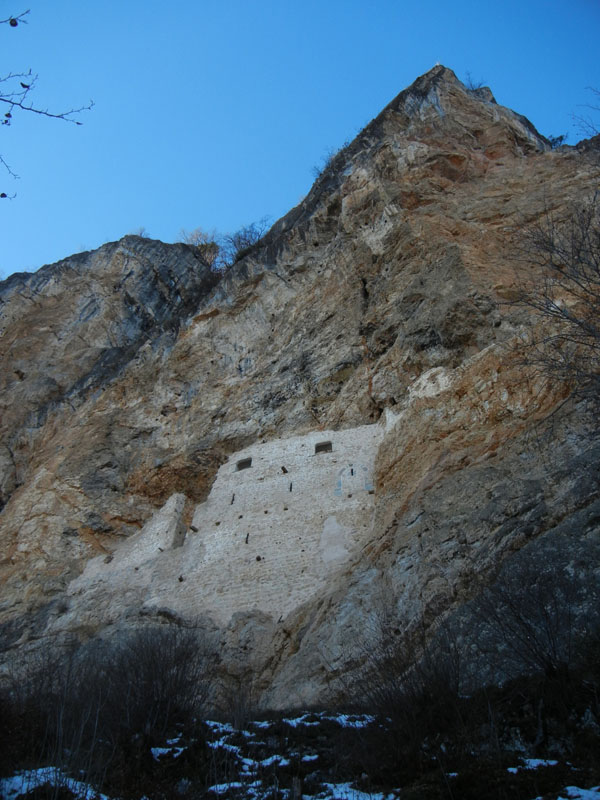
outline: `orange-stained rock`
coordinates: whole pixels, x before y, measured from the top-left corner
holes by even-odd
[[[513,302],[523,282],[536,278],[517,256],[521,229],[550,211],[560,214],[595,191],[600,173],[594,149],[562,148],[554,152],[526,119],[496,104],[489,90],[467,90],[447,68],[436,67],[403,92],[332,160],[304,200],[274,225],[257,247],[222,275],[211,274],[193,248],[131,237],[0,283],[0,632],[11,651],[72,631],[83,639],[112,625],[134,625],[155,615],[174,613],[199,620],[219,634],[224,674],[239,675],[252,668],[256,690],[271,707],[314,702],[341,687],[335,680],[359,668],[366,634],[382,604],[390,607],[402,632],[428,629],[463,605],[510,554],[536,543],[592,503],[598,462],[581,409],[565,401],[569,391],[523,369],[517,345],[536,321]],[[281,554],[281,600],[271,572],[268,604],[259,602],[263,560],[244,561],[242,580],[248,588],[217,604],[186,584],[179,553],[164,547],[138,564],[133,551],[159,509],[177,505],[176,531],[208,517],[197,508],[208,499],[218,470],[236,462],[236,452],[263,444],[279,458],[286,439],[328,430],[343,431],[378,425],[373,492],[359,515],[361,530],[342,525],[321,495],[313,502],[322,512],[327,567],[316,566],[314,587],[303,581],[296,605],[288,603],[294,559]],[[283,549],[295,525],[283,522],[276,541]],[[236,579],[224,557],[224,590]],[[597,524],[586,532],[588,544],[598,538]],[[104,558],[112,579],[102,588]],[[228,608],[226,620],[209,609]]]

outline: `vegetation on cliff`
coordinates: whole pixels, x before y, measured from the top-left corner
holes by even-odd
[[[538,279],[524,289],[520,302],[534,311],[541,324],[528,335],[526,340],[525,363],[535,368],[551,380],[564,383],[573,397],[583,400],[593,413],[600,411],[600,194],[597,190],[590,199],[583,199],[561,214],[549,211],[533,226],[526,229],[521,245],[523,263],[535,269]]]

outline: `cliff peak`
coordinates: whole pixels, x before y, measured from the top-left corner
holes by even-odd
[[[87,638],[170,617],[195,621],[218,633],[223,679],[234,685],[252,673],[252,689],[271,707],[315,702],[329,691],[326,677],[350,674],[364,656],[364,633],[382,601],[407,642],[460,611],[469,626],[468,604],[482,585],[524,548],[531,563],[551,559],[555,541],[573,562],[596,564],[597,516],[588,515],[589,486],[600,472],[577,409],[563,406],[564,388],[523,372],[514,345],[532,330],[532,317],[503,301],[515,295],[523,268],[514,245],[524,218],[542,219],[550,202],[559,215],[598,186],[598,165],[583,151],[553,151],[526,119],[496,103],[488,88],[469,89],[447,68],[439,64],[403,91],[332,160],[303,201],[276,224],[257,246],[221,276],[211,272],[194,248],[131,237],[6,283],[0,290],[0,630],[7,653],[71,637]],[[538,442],[537,425],[558,407],[552,440]]]
[[[488,124],[492,121],[496,123],[501,123],[516,134],[520,140],[526,139],[531,146],[542,151],[548,149],[549,145],[546,139],[540,135],[531,122],[521,115],[505,107],[498,105],[490,88],[485,86],[469,87],[459,80],[452,70],[442,65],[436,65],[417,79],[388,104],[381,114],[394,112],[406,118],[407,127],[414,130],[425,123],[430,123],[435,116],[448,121],[461,123],[467,130],[475,128],[482,122]]]
[[[511,158],[550,151],[550,144],[526,117],[497,103],[489,87],[469,88],[445,65],[436,65],[399,93],[358,135],[330,157],[326,166],[303,201],[275,224],[264,240],[272,253],[277,251],[279,237],[292,226],[301,225],[311,216],[324,195],[334,196],[351,172],[362,165],[372,163],[381,147],[391,143],[405,154],[400,160],[409,168],[418,167],[420,160],[414,158],[418,142],[423,148],[457,152],[457,158],[471,161],[477,153],[490,163],[506,156]]]

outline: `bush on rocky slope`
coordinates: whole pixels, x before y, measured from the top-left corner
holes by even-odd
[[[153,766],[150,747],[190,725],[203,712],[209,686],[209,650],[206,640],[193,628],[169,624],[138,629],[113,643],[101,641],[68,651],[38,652],[17,664],[2,684],[0,696],[3,724],[0,733],[0,770],[5,774],[16,766],[31,767],[50,765],[107,785],[119,793],[130,790]]]

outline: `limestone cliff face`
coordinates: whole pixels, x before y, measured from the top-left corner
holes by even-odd
[[[335,676],[360,665],[360,640],[383,596],[406,633],[466,608],[481,580],[523,548],[547,552],[549,537],[568,538],[572,559],[586,559],[598,544],[597,457],[577,408],[566,405],[541,434],[539,424],[561,405],[565,392],[520,369],[513,343],[533,322],[509,302],[523,276],[512,245],[524,224],[588,196],[597,187],[599,171],[593,151],[552,150],[526,119],[496,104],[489,90],[468,91],[445,67],[436,67],[403,92],[335,158],[300,205],[275,224],[256,249],[217,280],[188,247],[131,238],[0,283],[1,432],[0,449],[0,619],[9,649],[74,631],[81,638],[162,614],[199,618],[219,635],[225,675],[233,679],[252,673],[256,690],[269,705],[314,701],[328,691]],[[333,448],[309,462],[290,454],[328,442]],[[294,469],[308,494],[283,498]],[[361,464],[372,482],[346,490]],[[296,546],[302,525],[311,552]],[[247,458],[260,459],[245,471],[236,467]]]

